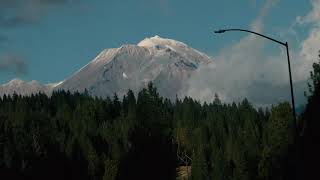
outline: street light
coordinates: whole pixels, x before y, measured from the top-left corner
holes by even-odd
[[[295,105],[294,96],[292,81],[291,69],[289,53],[288,43],[286,42],[284,43],[280,41],[274,39],[267,36],[263,35],[259,33],[248,30],[242,29],[221,29],[213,32],[216,33],[224,33],[228,31],[241,31],[251,33],[265,38],[282,45],[286,47],[287,57],[288,62],[289,76],[290,80],[291,96],[292,105],[293,111],[294,125],[296,132],[297,130],[296,126],[297,126]]]

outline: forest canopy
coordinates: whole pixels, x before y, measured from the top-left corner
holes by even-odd
[[[103,99],[91,97],[86,93],[55,92],[49,97],[41,93],[24,97],[17,95],[5,96],[0,99],[0,159],[1,175],[26,179],[173,179],[187,177],[194,179],[282,179],[288,177],[287,168],[290,146],[293,142],[293,120],[290,104],[282,103],[270,109],[254,108],[246,98],[241,103],[223,104],[217,95],[213,103],[201,103],[187,97],[182,100],[171,101],[161,97],[153,85],[149,84],[147,88],[142,89],[136,97],[131,90],[121,99],[116,95],[112,98]]]
[[[320,135],[319,109],[320,97],[320,62],[313,64],[313,69],[310,73],[309,91],[306,95],[308,102],[305,110],[299,117],[297,129],[292,114],[291,104],[284,102],[268,109],[256,108],[246,99],[239,103],[224,104],[216,94],[214,102],[208,103],[201,103],[187,96],[182,100],[178,99],[173,102],[160,96],[155,87],[151,83],[136,95],[130,89],[124,97],[120,98],[115,94],[112,98],[103,99],[89,96],[88,92],[80,93],[73,93],[62,91],[55,92],[50,96],[40,93],[29,96],[22,96],[15,94],[11,96],[4,96],[0,98],[0,176],[9,179],[91,179],[95,180],[158,179],[191,179],[195,180],[208,179],[234,180],[255,179],[261,180],[294,179],[312,179],[318,175],[318,167],[320,146],[318,142]]]

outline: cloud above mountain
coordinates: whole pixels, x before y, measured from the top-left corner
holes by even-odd
[[[190,86],[189,95],[197,98],[201,100],[210,100],[214,98],[214,93],[218,93],[222,100],[229,102],[234,101],[239,101],[246,97],[254,103],[262,106],[281,101],[289,101],[290,96],[288,67],[285,48],[279,45],[279,54],[273,54],[271,55],[266,53],[267,44],[271,42],[262,38],[249,34],[229,47],[223,49],[219,54],[214,57],[216,64],[214,67],[206,66],[201,67],[198,71],[198,75],[193,77],[190,82]],[[320,22],[319,14],[320,0],[312,0],[313,10],[305,16],[298,17],[301,26],[311,24],[312,28],[307,38],[302,41],[298,49],[290,48],[291,63],[293,74],[295,96],[299,105],[305,101],[303,94],[312,64],[316,59],[320,46],[319,42],[320,36],[319,22]],[[275,8],[279,0],[269,0],[266,1],[259,14],[252,24],[251,30],[263,33],[265,19],[271,11],[274,6]]]
[[[58,7],[63,5],[72,4],[76,4],[82,0],[0,0],[0,29],[3,31],[0,31],[0,45],[4,46],[11,40],[7,34],[8,31],[12,29],[22,27],[28,25],[32,25],[40,21],[50,12],[54,11]],[[23,58],[17,53],[7,52],[5,48],[0,52],[0,71],[12,72],[16,74],[26,74],[27,70],[27,61]]]
[[[311,1],[313,9],[306,15],[304,16],[297,16],[296,20],[300,27],[309,26],[311,26],[309,33],[309,34],[305,40],[300,44],[301,48],[297,55],[302,60],[298,66],[298,73],[300,77],[305,78],[306,78],[304,72],[309,72],[312,66],[312,64],[316,59],[317,56],[320,49],[320,42],[319,44],[320,36],[320,0],[313,0]]]
[[[263,105],[290,99],[288,72],[285,49],[265,39],[248,34],[240,34],[245,36],[214,55],[215,65],[200,66],[196,73],[188,83],[190,88],[188,94],[203,100],[210,100],[214,97],[214,93],[218,93],[223,100],[227,101],[240,100],[246,96],[254,103]],[[293,78],[295,85],[295,92],[299,102],[303,101],[303,92],[312,64],[316,59],[319,47],[318,39],[320,38],[319,19],[319,14],[320,0],[312,0],[313,9],[309,13],[299,16],[292,22],[293,26],[273,36],[283,40],[288,40],[290,45],[290,50],[292,62]],[[5,33],[12,37],[16,34],[8,32],[15,28],[29,26],[46,19],[45,17],[59,11],[59,7],[74,5],[82,0],[61,0],[0,0],[0,28],[3,29],[0,33],[0,46],[5,48],[8,41],[10,44],[10,39]],[[99,13],[94,17],[100,25],[92,26],[94,30],[93,34],[99,34],[99,37],[90,46],[97,44],[101,47],[113,47],[114,45],[106,45],[101,43],[95,43],[102,38],[104,43],[105,37],[113,36],[113,31],[121,28],[121,36],[126,33],[127,26],[119,26],[119,24],[131,24],[127,22],[126,13],[118,18],[112,14],[108,17],[112,17],[115,19],[99,18],[105,15]],[[160,26],[167,28],[168,31],[154,25],[155,30],[150,30],[150,22],[162,23],[155,16],[151,19],[143,19],[142,15],[137,18],[146,25],[140,25],[141,28],[134,31],[134,36],[145,29],[150,32],[140,35],[144,37],[147,33],[162,33],[171,38],[179,38],[187,40],[190,36],[183,38],[183,31],[175,32],[173,26],[176,22],[193,21],[192,17],[188,16],[179,19],[171,18],[174,22],[170,22],[168,17],[167,24]],[[271,14],[274,7],[281,7],[280,0],[267,0],[259,2],[255,0],[247,0],[253,3],[253,7],[260,7],[261,2],[265,3],[260,10],[256,18],[250,23],[250,29],[267,34],[264,32],[266,19],[275,16]],[[167,9],[174,12],[177,11],[171,1],[167,0],[144,0],[134,3],[139,5],[139,11],[141,10],[141,6],[158,14],[166,13]],[[1,71],[12,71],[16,73],[22,73],[24,68],[17,67],[27,67],[24,58],[4,58],[6,49],[1,49],[2,56],[1,65]],[[292,46],[291,38],[289,34],[299,28],[304,31],[309,30],[306,37],[300,42],[298,46]],[[193,14],[200,21],[206,17],[210,17],[207,24],[200,22],[200,29],[211,23],[213,15],[204,14],[202,17],[200,12]],[[25,53],[30,61],[37,62],[39,47],[35,46],[30,54]],[[65,31],[58,33],[54,36],[69,37],[68,33],[64,36]],[[221,36],[216,36],[217,39],[227,39],[228,34]],[[121,73],[121,77],[130,77],[129,73]],[[199,38],[200,44],[205,44],[207,40]],[[81,29],[87,29],[85,28],[72,29],[80,34]],[[77,42],[77,37],[71,40],[65,44],[71,42]],[[185,31],[199,32],[196,29],[189,29]],[[103,29],[103,36],[100,35],[98,29]],[[278,48],[279,51],[269,50],[270,46],[272,48]],[[15,47],[8,47],[8,49],[15,51]],[[54,62],[49,56],[47,62]],[[8,64],[8,60],[19,59],[12,62]],[[92,9],[96,12],[102,12],[103,10]],[[200,46],[195,43],[195,47],[206,49]],[[248,24],[247,20],[238,24]],[[230,18],[223,19],[227,24]],[[52,23],[51,27],[55,26],[60,27],[59,25]],[[45,39],[46,41],[53,42],[53,39]],[[48,42],[48,47],[55,49]],[[110,26],[107,21],[114,22]],[[69,57],[61,53],[61,57]],[[75,64],[80,63],[78,62],[69,60]],[[107,7],[108,3],[104,6],[98,5],[100,7]],[[80,56],[71,59],[80,59],[81,55]],[[229,17],[235,14],[228,13]],[[247,9],[239,8],[239,9],[247,11]],[[246,14],[246,18],[252,15]],[[89,41],[83,41],[85,45]],[[100,24],[107,24],[101,27]],[[221,8],[217,2],[217,7]],[[137,23],[137,21],[132,21],[132,23]],[[23,39],[23,35],[18,38]],[[107,39],[111,42],[115,40]],[[13,57],[12,52],[9,56]],[[232,23],[234,17],[231,17]],[[82,33],[88,33],[83,30]],[[285,37],[281,33],[286,34]],[[88,34],[90,38],[92,34]],[[219,45],[221,41],[217,41]]]
[[[54,7],[70,3],[74,3],[80,1],[78,0],[73,1],[71,0],[27,0],[29,1],[23,0],[0,0],[0,27],[10,28],[28,24],[31,24],[36,22],[42,18]]]
[[[26,74],[28,69],[27,66],[26,62],[22,56],[19,56],[15,54],[7,53],[0,56],[0,72],[4,72],[6,71],[13,72],[16,74]]]

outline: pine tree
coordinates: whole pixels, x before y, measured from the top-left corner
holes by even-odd
[[[289,149],[289,145],[293,143],[293,120],[291,106],[287,103],[282,103],[272,109],[270,118],[268,121],[266,128],[267,128],[263,136],[263,143],[262,158],[259,164],[259,176],[264,179],[282,179],[284,175],[283,174],[284,170],[283,168],[286,162],[286,157],[287,159]]]

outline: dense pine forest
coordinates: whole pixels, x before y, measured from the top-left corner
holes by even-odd
[[[265,180],[290,179],[297,177],[304,177],[306,173],[311,174],[317,169],[309,164],[319,149],[319,123],[317,118],[319,113],[320,65],[314,63],[314,69],[311,74],[310,91],[307,96],[308,104],[305,111],[299,119],[299,129],[294,129],[291,105],[285,102],[272,107],[268,109],[256,108],[245,99],[239,103],[226,104],[220,101],[218,95],[213,102],[204,104],[187,97],[182,100],[171,101],[160,96],[152,83],[135,95],[130,89],[124,97],[115,96],[111,98],[103,99],[91,97],[86,93],[55,92],[49,97],[41,93],[26,97],[17,95],[1,97],[0,103],[0,177],[15,179],[91,179],[95,180],[134,179],[191,179],[198,180],[205,179],[234,180],[257,179]]]

